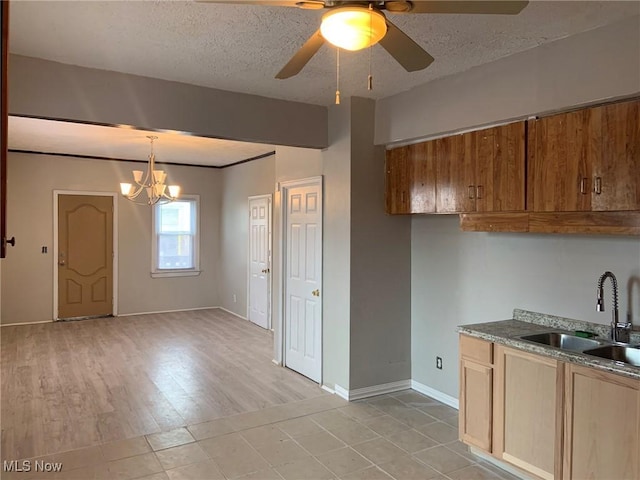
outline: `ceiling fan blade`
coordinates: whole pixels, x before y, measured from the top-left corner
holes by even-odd
[[[378,42],[384,49],[409,72],[421,70],[429,66],[435,59],[401,30],[387,19],[387,34]]]
[[[284,79],[289,78],[298,74],[325,42],[324,38],[321,34],[320,30],[317,30],[305,43],[275,77],[278,79]]]
[[[513,1],[507,0],[485,1],[481,0],[459,1],[415,1],[411,2],[412,7],[408,13],[430,13],[453,14],[499,14],[514,15],[519,13],[528,5],[529,1]]]

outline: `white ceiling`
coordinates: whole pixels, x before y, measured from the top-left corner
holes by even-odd
[[[158,137],[153,143],[157,162],[211,166],[225,166],[274,152],[275,147],[271,145],[233,141],[199,137],[172,132],[151,132],[122,127],[119,128],[12,116],[9,120],[8,128],[9,148],[13,150],[86,156],[109,159],[140,160],[147,160],[150,150],[150,141],[146,136],[151,135]]]
[[[176,1],[34,1],[12,0],[10,19],[10,49],[12,53],[94,68],[123,72],[216,88],[323,105],[333,103],[335,88],[335,51],[325,45],[296,77],[278,81],[273,77],[318,27],[323,12],[271,6],[233,5]],[[534,0],[518,16],[479,15],[390,15],[391,20],[435,57],[435,62],[424,71],[407,73],[378,45],[370,51],[341,53],[341,97],[356,96],[381,98],[401,92],[434,79],[459,72],[564,37],[602,26],[640,13],[640,2],[636,1],[538,1]],[[28,144],[30,139],[35,142],[39,133],[21,130],[24,125],[13,121],[8,144],[12,149],[18,135]],[[215,157],[212,140],[206,139],[206,150],[184,163],[198,163],[206,156]],[[69,129],[96,145],[105,134],[101,130],[95,143],[90,133],[75,125]],[[366,88],[370,53],[375,89],[370,93]],[[195,142],[195,137],[182,137],[185,142]],[[42,146],[55,140],[42,138]],[[69,147],[58,143],[58,148]]]

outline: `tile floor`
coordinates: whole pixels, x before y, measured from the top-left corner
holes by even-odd
[[[57,473],[16,472],[2,474],[3,479],[95,480],[110,479],[182,480],[222,480],[226,479],[283,480],[341,479],[345,480],[420,479],[480,480],[487,479],[510,480],[516,477],[476,458],[457,439],[457,411],[437,401],[410,390],[350,403],[329,395],[226,417],[203,423],[30,460],[33,467],[36,462],[61,462],[63,470]]]

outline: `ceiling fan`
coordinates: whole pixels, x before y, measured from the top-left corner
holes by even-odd
[[[527,5],[529,1],[495,0],[491,1],[477,0],[446,1],[442,0],[426,1],[375,1],[297,0],[266,1],[200,0],[208,3],[253,4],[271,6],[294,7],[305,9],[328,9],[327,13],[323,15],[321,27],[312,35],[275,77],[279,79],[285,79],[297,75],[326,41],[346,50],[359,50],[379,43],[408,72],[421,70],[427,67],[434,61],[433,57],[388,19],[383,11],[395,14],[431,13],[444,14],[499,14],[514,15],[520,13]]]

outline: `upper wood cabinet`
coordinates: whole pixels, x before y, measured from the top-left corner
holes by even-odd
[[[451,136],[387,151],[386,178],[386,205],[388,213],[444,213],[522,211],[525,205],[525,184],[524,121],[488,129]]]
[[[435,142],[422,143],[406,146],[387,151],[385,168],[386,176],[386,212],[392,214],[434,213],[436,204],[435,147]]]
[[[584,109],[528,121],[528,165],[527,180],[528,190],[527,209],[536,212],[607,211],[640,210],[640,100],[625,102]]]

